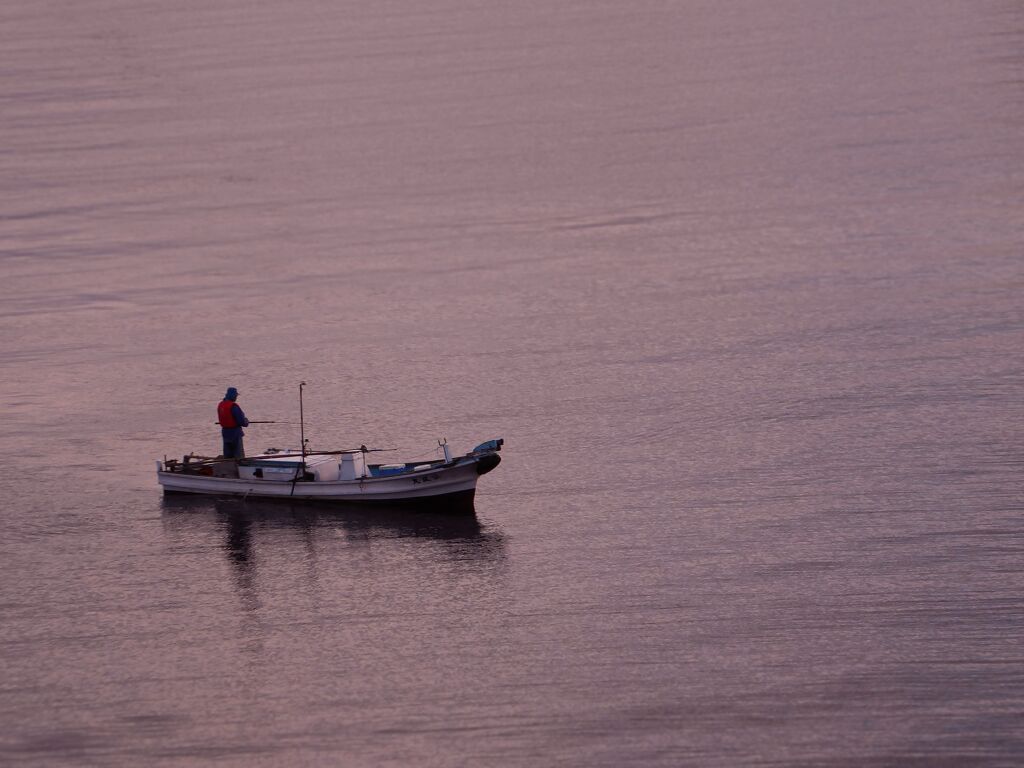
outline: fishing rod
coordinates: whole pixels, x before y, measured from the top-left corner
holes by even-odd
[[[253,420],[249,420],[247,424],[290,424],[294,422],[275,421]],[[219,420],[218,422],[213,422],[216,424],[220,424]]]

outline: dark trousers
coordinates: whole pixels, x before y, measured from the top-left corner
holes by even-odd
[[[238,438],[234,440],[223,439],[223,452],[222,454],[224,458],[244,458],[243,437]]]

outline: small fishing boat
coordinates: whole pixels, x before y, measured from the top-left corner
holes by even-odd
[[[503,439],[494,439],[480,444],[464,455],[452,456],[446,441],[439,441],[444,457],[432,461],[382,464],[369,463],[367,456],[374,451],[363,446],[354,450],[328,451],[278,451],[271,449],[261,454],[239,459],[185,455],[181,460],[171,459],[156,462],[158,480],[165,493],[181,493],[365,504],[369,502],[412,503],[439,511],[472,512],[477,479],[498,466]]]

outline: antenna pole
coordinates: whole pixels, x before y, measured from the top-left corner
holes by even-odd
[[[304,479],[306,472],[305,458],[306,452],[306,446],[304,434],[303,390],[307,382],[301,381],[299,387],[300,422],[301,458],[301,465],[292,481],[290,495],[294,495],[295,486],[300,477],[300,472],[303,479]]]
[[[304,435],[304,422],[303,399],[303,389],[306,385],[306,381],[302,381],[299,386],[300,416],[300,434],[302,461],[302,471],[305,472],[306,441]]]

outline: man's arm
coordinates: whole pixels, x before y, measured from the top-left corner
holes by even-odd
[[[249,422],[245,416],[241,408],[236,403],[232,407],[232,414],[237,425],[245,427],[249,426]]]

